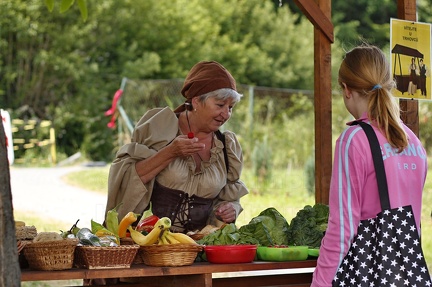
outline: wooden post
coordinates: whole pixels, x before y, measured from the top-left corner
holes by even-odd
[[[316,177],[315,180],[316,190],[315,199],[316,203],[320,203],[329,204],[329,193],[332,168],[332,122],[331,99],[332,95],[331,82],[331,43],[328,37],[319,29],[315,26],[314,31],[314,57],[315,61],[314,70],[314,88],[315,94],[314,98],[315,106],[315,170]],[[325,15],[330,19],[331,17],[331,1],[323,0],[318,0],[318,4]]]
[[[419,127],[418,100],[414,99],[400,99],[399,103],[401,111],[401,118],[404,123],[419,137]],[[412,21],[415,22],[417,21],[416,10],[416,0],[398,0],[397,5],[397,15],[399,19]]]
[[[333,37],[333,26],[331,22],[331,1],[329,0],[295,0],[295,2],[303,12],[314,25],[314,97],[315,129],[315,203],[321,203],[328,204],[329,200],[329,192],[332,167],[332,127],[331,123],[332,119],[331,102],[332,91],[331,86],[331,45],[334,41]]]
[[[7,152],[6,137],[3,124],[3,120],[0,123],[0,235],[0,286],[21,286],[20,281],[21,273],[18,260],[17,243],[15,233],[15,227],[13,215],[12,200],[10,180],[10,172]]]

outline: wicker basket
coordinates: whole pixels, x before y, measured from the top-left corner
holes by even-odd
[[[75,264],[78,268],[97,269],[122,268],[130,268],[131,265],[139,249],[139,245],[122,245],[120,246],[101,247],[89,246],[78,246],[75,251]]]
[[[136,243],[130,237],[120,238],[120,245],[132,245]],[[139,250],[133,260],[132,264],[144,264],[144,263],[141,256]]]
[[[202,246],[193,244],[169,244],[165,245],[159,245],[141,246],[139,252],[144,263],[145,264],[151,266],[179,266],[192,265],[198,253],[198,252],[202,250]]]
[[[26,244],[23,250],[24,254],[29,266],[31,269],[48,271],[55,270],[64,270],[73,268],[74,256],[74,252],[78,242],[78,240],[74,239],[63,239],[65,240],[33,242]]]

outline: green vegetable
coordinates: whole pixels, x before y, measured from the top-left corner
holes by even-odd
[[[117,209],[123,204],[121,203],[120,202],[117,206],[112,209],[108,211],[106,217],[105,222],[107,229],[113,233],[114,234],[118,234],[119,222]]]
[[[247,234],[242,234],[239,230],[234,223],[226,225],[222,228],[200,239],[197,243],[204,245],[228,245],[251,244],[258,244],[258,242],[255,238],[251,237]]]
[[[274,208],[270,207],[261,212],[258,216],[253,218],[248,224],[241,227],[240,232],[241,234],[245,234],[257,239],[260,245],[264,246],[279,245],[288,245],[288,231],[289,225],[285,218]]]
[[[328,224],[329,210],[329,206],[322,204],[318,203],[313,206],[307,205],[302,209],[298,211],[296,216],[291,220],[289,227],[288,235],[289,241],[289,245],[305,245],[311,248],[319,248],[326,229]]]
[[[203,245],[230,245],[253,244],[260,244],[257,240],[249,235],[241,233],[234,223],[231,223],[226,225],[222,228],[212,233],[205,236],[201,239],[197,241],[198,244]],[[199,252],[195,260],[198,262],[203,261],[207,261],[207,259],[204,250]]]
[[[102,224],[95,222],[92,218],[91,220],[91,232],[94,234],[96,234],[98,231],[106,229],[105,228]]]
[[[329,213],[329,209],[328,205],[320,204],[315,204],[313,207],[316,212],[316,222],[319,227],[323,232],[327,229],[328,223]]]
[[[145,220],[144,219],[151,216],[152,214],[153,216],[152,207],[152,202],[149,203],[149,208],[145,211],[143,213],[141,217],[141,220]]]
[[[61,236],[64,238],[71,238],[70,234],[71,235],[74,237],[75,237],[77,233],[77,232],[81,229],[77,227],[77,225],[79,221],[79,219],[78,219],[75,224],[73,224],[71,228],[67,231],[61,231]]]

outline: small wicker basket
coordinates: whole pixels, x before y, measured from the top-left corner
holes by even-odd
[[[145,265],[161,267],[162,266],[181,266],[192,265],[195,260],[197,255],[203,248],[201,245],[191,244],[174,244],[158,245],[154,244],[156,245],[142,246],[140,248],[139,253]]]
[[[65,239],[63,240],[34,242],[26,244],[23,250],[26,259],[30,268],[36,270],[50,271],[55,270],[64,270],[73,268],[74,256],[74,252],[79,240],[74,239]]]
[[[124,238],[120,238],[120,245],[132,245],[136,243],[130,237],[126,237]],[[136,254],[132,263],[133,265],[136,264],[144,264],[144,263],[141,256],[139,250]]]
[[[131,265],[139,249],[139,245],[126,245],[105,247],[85,246],[78,246],[75,251],[75,264],[78,268],[97,269],[120,268],[130,268]]]

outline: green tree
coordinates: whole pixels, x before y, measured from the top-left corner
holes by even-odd
[[[62,132],[67,126],[59,126],[64,120],[65,111],[74,113],[74,121],[91,122],[95,114],[91,109],[97,107],[101,108],[100,102],[103,98],[89,94],[88,91],[98,92],[98,82],[94,82],[89,75],[96,75],[97,67],[88,63],[86,55],[88,32],[95,24],[95,19],[91,22],[76,21],[79,16],[80,11],[71,9],[69,13],[49,13],[41,1],[7,1],[0,2],[1,24],[2,28],[0,41],[1,53],[0,62],[3,67],[0,71],[1,77],[0,93],[2,94],[0,105],[4,108],[11,110],[14,117],[29,119],[45,119],[52,120],[59,135],[68,134]],[[87,79],[91,84],[90,89],[86,84]],[[53,111],[61,109],[58,113]]]
[[[352,45],[358,42],[359,37],[365,39],[369,42],[384,48],[389,41],[389,29],[390,17],[397,17],[397,1],[391,0],[370,1],[368,0],[331,0],[332,15],[331,20],[338,31],[335,35],[335,39],[347,45]],[[296,13],[301,14],[301,17],[305,17],[293,1],[285,0],[281,0],[283,4],[287,6]],[[274,4],[278,5],[279,0],[273,0]]]
[[[55,6],[50,14],[46,6],[38,0],[6,0],[1,2],[0,61],[0,105],[10,110],[15,117],[53,120],[57,132],[60,151],[68,155],[82,148],[91,159],[110,159],[113,155],[114,132],[106,128],[108,120],[103,114],[110,105],[113,94],[118,88],[123,77],[142,79],[183,78],[192,65],[201,60],[213,59],[221,62],[233,72],[239,83],[268,86],[310,89],[313,84],[313,59],[312,26],[306,21],[301,21],[285,7],[276,10],[270,2],[255,0],[248,1],[226,0],[206,2],[195,0],[155,1],[118,1],[88,2],[90,17],[85,21],[77,21],[81,14],[78,5],[71,6],[67,13],[58,13]]]
[[[87,20],[88,15],[87,4],[86,0],[77,0],[76,3],[80,11],[81,15],[81,16],[84,21]],[[59,9],[61,13],[65,13],[66,12],[71,8],[75,1],[76,0],[61,0],[61,2],[57,0],[57,3],[60,2],[60,6]],[[45,0],[45,3],[49,11],[52,12],[54,9],[55,4],[55,0]]]
[[[68,155],[79,150],[84,151],[90,158],[98,160],[110,160],[114,153],[114,132],[105,127],[109,120],[103,113],[109,108],[114,93],[119,87],[123,77],[135,79],[182,79],[196,62],[206,59],[220,60],[233,74],[239,83],[249,85],[308,90],[313,90],[313,27],[292,1],[232,0],[201,1],[197,0],[147,1],[115,0],[94,1],[50,0],[45,2],[38,0],[2,0],[0,6],[0,106],[9,110],[14,117],[53,120],[58,136],[59,151]],[[390,0],[376,1],[333,0],[332,7],[336,40],[332,47],[333,82],[336,78],[337,68],[342,58],[343,50],[357,43],[360,36],[383,48],[388,44],[389,20],[396,12],[395,2]],[[430,19],[430,0],[420,0],[418,4],[421,19]],[[91,13],[85,21],[79,21],[83,16],[82,3]]]

